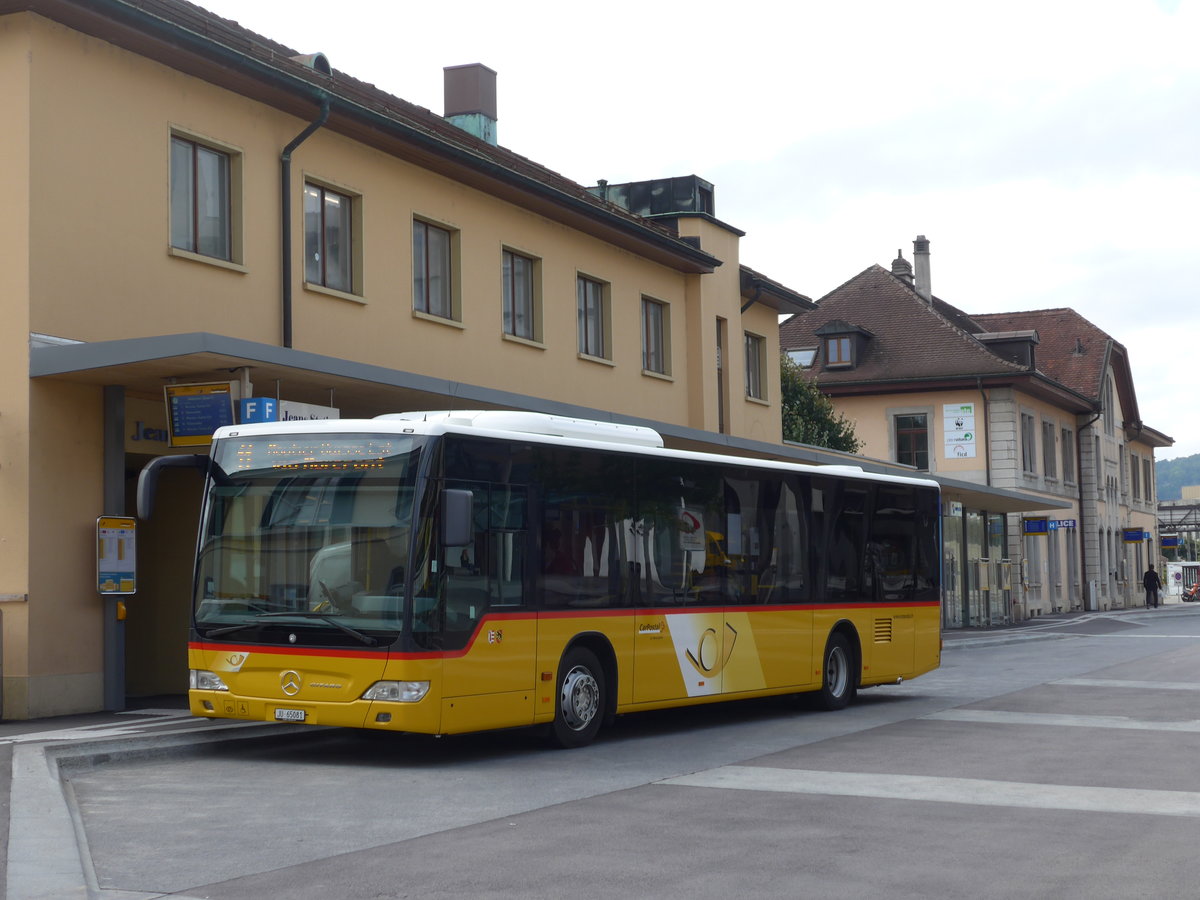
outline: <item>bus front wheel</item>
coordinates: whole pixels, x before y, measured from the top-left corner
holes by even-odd
[[[817,695],[817,702],[820,707],[827,710],[837,710],[845,708],[854,698],[857,687],[853,664],[854,656],[849,643],[845,636],[836,632],[830,636],[824,652],[822,686]]]
[[[590,743],[596,736],[603,721],[605,706],[605,684],[604,673],[595,655],[585,648],[577,647],[566,653],[560,663],[555,718],[553,724],[553,736],[555,743],[564,748],[580,747]]]

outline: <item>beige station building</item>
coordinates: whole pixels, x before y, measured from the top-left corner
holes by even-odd
[[[674,446],[759,454],[780,451],[778,317],[809,305],[808,299],[738,264],[740,231],[716,218],[712,185],[695,176],[588,189],[496,144],[496,74],[481,65],[454,67],[445,72],[449,116],[439,116],[357,81],[319,54],[302,55],[187,3],[170,0],[0,0],[0,186],[10,205],[0,227],[8,253],[0,273],[6,398],[0,412],[0,626],[3,632],[3,718],[21,718],[119,707],[125,698],[185,691],[185,649],[199,475],[172,471],[153,519],[138,528],[136,594],[119,598],[97,594],[97,517],[133,515],[136,476],[149,458],[170,452],[164,387],[229,383],[235,396],[272,398],[298,416],[366,417],[408,409],[509,408],[652,424]]]
[[[191,394],[274,402],[283,416],[358,418],[405,410],[506,408],[649,425],[671,446],[816,463],[846,457],[781,441],[779,317],[812,309],[812,300],[739,263],[741,231],[719,219],[713,185],[694,175],[585,188],[498,143],[496,73],[479,64],[447,68],[445,116],[434,114],[358,81],[322,55],[287,48],[181,0],[0,0],[0,190],[8,201],[0,238],[7,250],[0,272],[0,377],[8,387],[0,411],[0,718],[19,719],[124,707],[127,698],[179,693],[187,689],[186,646],[200,486],[199,473],[173,468],[163,480],[153,519],[136,523],[135,594],[101,578],[99,532],[134,515],[137,474],[156,455],[189,452],[189,421],[173,404]],[[937,472],[947,502],[1004,514],[1045,507],[1044,496]],[[881,453],[852,461],[869,469],[911,471]]]

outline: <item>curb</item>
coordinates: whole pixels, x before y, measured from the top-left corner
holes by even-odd
[[[199,748],[217,743],[273,742],[296,736],[297,726],[250,722],[230,722],[203,732],[185,727],[143,736],[127,735],[79,740],[35,739],[13,744],[12,775],[9,809],[10,822],[5,876],[7,900],[84,900],[109,896],[154,898],[164,895],[105,891],[99,886],[69,774],[120,759],[141,759],[198,753]],[[311,734],[332,732],[332,727],[305,726]]]

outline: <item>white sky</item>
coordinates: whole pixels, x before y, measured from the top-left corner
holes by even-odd
[[[1159,459],[1199,453],[1200,291],[1188,269],[1200,260],[1200,0],[921,0],[762,0],[583,4],[465,0],[443,3],[355,0],[201,0],[200,5],[301,52],[325,52],[333,67],[441,115],[443,66],[480,62],[498,72],[498,143],[585,185],[695,174],[714,183],[717,217],[744,231],[740,262],[816,299],[875,262],[888,268],[899,247],[910,260],[916,234],[930,238],[933,293],[969,313],[1072,307],[1129,350],[1143,422],[1177,440]]]

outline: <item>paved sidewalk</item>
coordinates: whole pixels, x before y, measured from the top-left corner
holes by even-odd
[[[943,647],[958,647],[983,646],[1038,639],[1052,639],[1066,636],[1081,629],[1091,632],[1103,629],[1106,623],[1110,625],[1125,622],[1132,624],[1152,616],[1200,614],[1200,604],[1182,602],[1177,598],[1166,598],[1158,608],[1135,607],[1098,611],[1074,611],[1033,617],[1013,624],[978,628],[943,630]]]
[[[185,698],[164,698],[160,707],[0,723],[0,896],[10,900],[104,900],[151,900],[162,895],[102,891],[98,886],[84,832],[70,794],[70,784],[61,779],[61,767],[67,764],[85,765],[110,756],[183,752],[208,742],[270,737],[279,732],[295,730],[293,726],[195,718],[187,711]]]

